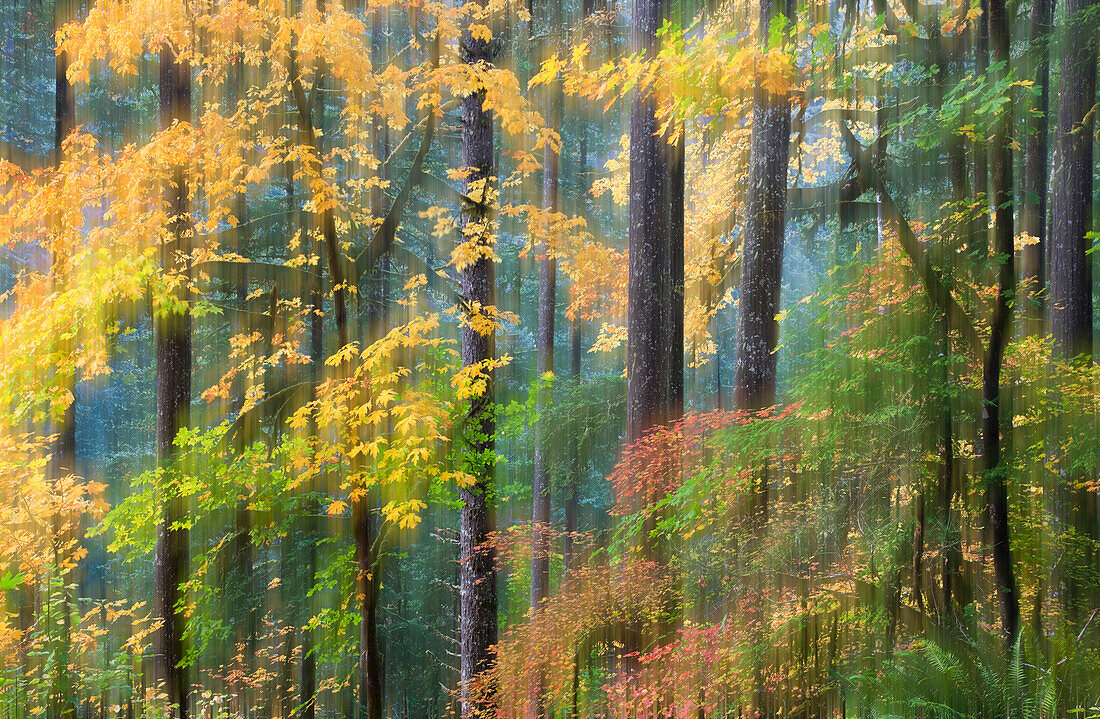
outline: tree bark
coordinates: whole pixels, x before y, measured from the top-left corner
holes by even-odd
[[[1067,0],[1065,7],[1067,31],[1062,57],[1056,142],[1056,164],[1052,186],[1058,189],[1051,197],[1052,221],[1049,252],[1050,329],[1060,357],[1092,353],[1092,274],[1086,234],[1091,228],[1093,176],[1093,124],[1096,82],[1096,61],[1095,38],[1090,35],[1085,13],[1095,4],[1095,0]]]
[[[1019,601],[1015,573],[1011,557],[1009,511],[1006,470],[1001,458],[1000,380],[1005,348],[1011,335],[1011,296],[1015,287],[1013,207],[1013,170],[1011,146],[1011,108],[1007,105],[996,123],[990,147],[993,191],[995,256],[993,265],[997,270],[997,290],[991,322],[991,333],[983,371],[982,441],[993,565],[1000,607],[1002,630],[1008,641],[1014,640],[1019,628]],[[1003,77],[1008,73],[1009,41],[1005,0],[989,0],[989,26],[994,63],[1003,63],[998,73]]]
[[[182,585],[188,573],[188,530],[178,525],[186,518],[186,506],[174,491],[168,491],[157,535],[154,562],[155,615],[163,622],[155,645],[158,679],[163,682],[170,707],[183,719],[189,716],[189,684],[187,667],[183,666],[185,619],[178,606],[182,599]],[[185,304],[183,310],[159,311],[155,319],[156,371],[156,443],[158,464],[171,471],[176,458],[175,438],[180,429],[188,426],[191,394],[191,319]],[[187,180],[182,165],[173,169],[171,184],[166,188],[172,240],[162,246],[161,262],[164,269],[188,275],[191,245],[189,218],[190,207]],[[191,81],[189,63],[178,61],[173,50],[166,46],[160,50],[159,102],[161,126],[166,129],[176,122],[191,122]],[[186,286],[176,290],[176,300],[184,304],[190,299]]]
[[[791,122],[788,93],[771,93],[757,81],[753,99],[753,116],[743,238],[743,255],[735,346],[734,399],[737,409],[755,410],[773,406],[776,398],[776,353],[778,337],[778,322],[784,243]],[[760,43],[766,46],[771,23],[778,18],[793,20],[794,10],[790,0],[761,0],[759,23]],[[766,526],[768,513],[768,471],[766,465],[759,473],[753,511],[759,526]]]
[[[494,564],[495,552],[488,543],[494,524],[489,492],[493,474],[492,454],[495,448],[494,383],[490,376],[484,393],[471,401],[464,428],[464,438],[472,459],[473,486],[461,489],[460,546],[460,694],[463,717],[488,716],[495,712],[496,692],[488,676],[494,664],[493,647],[497,639],[497,599]],[[493,114],[483,108],[485,93],[480,91],[469,95],[462,101],[462,165],[472,170],[467,179],[467,193],[482,199],[486,194],[477,186],[494,182]],[[460,283],[464,301],[476,304],[471,311],[478,312],[494,303],[494,264],[490,259],[482,258],[461,272]],[[463,366],[476,365],[493,358],[495,350],[494,332],[482,335],[465,322],[460,333]],[[499,52],[500,40],[475,39],[467,29],[462,38],[460,50],[463,61],[469,64],[491,63]],[[488,224],[493,220],[488,209],[481,204],[466,209],[463,216],[463,236],[489,246],[492,240]]]
[[[736,405],[740,409],[760,409],[774,404],[776,392],[776,350],[778,335],[777,315],[779,308],[787,196],[787,170],[789,162],[790,108],[788,94],[773,94],[757,83],[753,101],[753,119],[745,216],[742,269],[738,310],[734,388]],[[794,15],[788,0],[761,0],[760,32],[765,43],[773,18],[783,17],[789,21]]]
[[[629,251],[627,371],[627,418],[626,441],[631,445],[653,427],[668,420],[669,360],[666,331],[670,305],[669,191],[666,142],[658,133],[655,98],[651,92],[636,92],[632,99],[630,115]],[[658,29],[662,20],[662,0],[634,0],[632,30],[633,51],[651,57],[656,53]]]
[[[1066,31],[1062,56],[1055,158],[1056,162],[1052,179],[1051,216],[1049,255],[1049,328],[1053,338],[1055,359],[1068,360],[1081,356],[1090,362],[1093,349],[1092,269],[1086,234],[1092,227],[1093,165],[1093,144],[1096,80],[1096,42],[1090,16],[1096,0],[1067,0],[1065,5]],[[1094,492],[1073,487],[1079,478],[1063,471],[1055,498],[1055,513],[1065,528],[1072,528],[1084,538],[1095,539],[1097,534],[1096,498]],[[1077,624],[1083,599],[1077,569],[1066,567],[1060,579],[1063,606],[1071,623]],[[1059,446],[1060,426],[1048,433],[1048,442],[1054,447]],[[1089,549],[1084,557],[1086,566],[1095,566],[1095,554]]]
[[[1043,271],[1046,237],[1048,166],[1049,64],[1049,48],[1054,0],[1032,0],[1030,17],[1032,31],[1030,53],[1032,68],[1031,78],[1040,91],[1034,107],[1038,114],[1029,119],[1029,129],[1024,148],[1025,158],[1023,201],[1020,213],[1021,229],[1038,240],[1035,244],[1025,246],[1020,255],[1021,275],[1030,296],[1027,314],[1036,319],[1042,314],[1038,311],[1039,293],[1044,287]]]
[[[681,134],[673,143],[664,148],[668,155],[670,215],[669,262],[669,288],[670,298],[668,324],[669,381],[668,396],[670,422],[681,419],[684,409],[684,298],[685,286],[684,273],[685,201],[686,197],[685,178],[685,128],[681,125]]]

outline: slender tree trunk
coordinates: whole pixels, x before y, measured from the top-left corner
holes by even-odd
[[[1000,607],[1002,630],[1009,641],[1014,640],[1019,628],[1019,599],[1010,546],[1010,526],[1006,471],[1001,455],[1001,400],[1000,379],[1005,347],[1011,334],[1011,296],[1015,287],[1013,207],[1013,170],[1011,146],[1011,109],[1007,106],[996,124],[990,147],[993,184],[995,267],[997,271],[997,290],[991,323],[991,333],[983,374],[982,440],[994,572]],[[999,71],[1002,77],[1008,72],[1009,42],[1005,0],[989,0],[989,27],[994,63],[1004,63]]]
[[[668,324],[669,382],[668,396],[669,408],[669,421],[676,421],[682,417],[684,409],[684,268],[685,206],[686,193],[685,182],[685,127],[681,126],[681,133],[671,146],[666,144],[665,150],[668,154],[670,216],[669,261],[669,286],[670,300]]]
[[[187,719],[189,712],[189,683],[187,667],[183,666],[185,619],[181,611],[182,587],[188,572],[188,530],[179,526],[186,517],[186,506],[183,499],[168,491],[157,535],[154,562],[154,593],[155,615],[163,621],[156,644],[158,678],[163,682],[169,704],[181,719]],[[160,312],[155,319],[157,393],[156,398],[156,442],[158,463],[171,470],[176,457],[175,439],[178,431],[188,425],[191,394],[191,318],[185,305],[182,311]],[[167,194],[172,240],[163,246],[161,260],[164,270],[189,275],[190,236],[188,183],[183,167],[176,166]],[[189,64],[178,61],[173,50],[165,46],[160,53],[159,103],[161,126],[167,128],[174,122],[189,123],[191,119],[191,82]],[[190,297],[185,285],[177,291],[177,300],[185,304]]]
[[[369,502],[360,501],[353,504],[353,518],[358,575],[357,591],[360,598],[359,615],[359,678],[358,699],[361,711],[365,707],[367,719],[382,719],[384,711],[382,699],[382,670],[379,650],[377,624],[378,574],[380,569],[377,563],[374,543],[376,535],[374,521]]]
[[[496,553],[487,543],[494,526],[492,506],[488,495],[493,474],[492,454],[495,447],[494,388],[491,376],[483,394],[471,401],[464,428],[464,439],[473,459],[474,485],[460,490],[461,507],[460,526],[460,692],[463,717],[490,716],[495,710],[496,692],[487,676],[495,662],[492,648],[497,639],[497,599],[494,563]],[[484,90],[467,96],[462,102],[462,165],[472,170],[467,179],[467,194],[477,199],[486,199],[488,184],[494,182],[493,114],[483,108]],[[466,301],[485,308],[494,305],[494,264],[490,259],[482,258],[461,272],[461,292]],[[461,331],[461,349],[463,366],[477,365],[492,359],[495,352],[494,331],[483,335],[465,323]],[[491,243],[491,213],[483,204],[467,209],[463,217],[464,239],[487,245]],[[492,63],[499,50],[499,40],[475,39],[468,30],[463,35],[460,48],[462,59],[469,64]]]
[[[1030,13],[1031,33],[1030,55],[1032,68],[1031,78],[1041,91],[1034,108],[1039,114],[1029,119],[1025,148],[1023,202],[1020,211],[1021,230],[1037,239],[1036,243],[1024,247],[1021,253],[1021,275],[1029,294],[1029,305],[1026,309],[1028,316],[1037,320],[1041,315],[1038,305],[1040,300],[1038,294],[1044,287],[1043,265],[1045,260],[1048,169],[1049,77],[1049,48],[1054,0],[1033,0]]]
[[[76,435],[75,406],[76,376],[74,368],[72,373],[64,371],[64,380],[71,399],[58,420],[50,467],[50,476],[55,482],[75,473]],[[69,60],[67,52],[57,52],[55,59],[55,124],[53,156],[54,167],[59,167],[63,159],[63,141],[75,127],[72,89],[67,77]],[[71,599],[64,574],[60,586],[62,601],[61,644],[57,664],[55,717],[69,715],[75,710],[72,693],[72,679],[69,672],[71,641]],[[56,570],[60,572],[62,558],[60,549],[78,530],[76,524],[80,519],[75,516],[64,518],[55,516],[54,561]],[[52,259],[51,281],[59,291],[63,288],[69,269],[69,258],[56,251]],[[55,5],[54,27],[59,30],[66,21],[73,20],[73,9],[71,0],[58,0]],[[75,338],[66,336],[71,329],[59,326],[59,350],[68,357],[75,348]]]

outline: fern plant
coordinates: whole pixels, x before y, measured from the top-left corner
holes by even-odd
[[[1087,717],[1096,716],[1096,707],[1085,708],[1067,705],[1067,681],[1074,674],[1075,657],[1044,639],[1038,641],[1028,640],[1021,634],[1007,649],[991,636],[979,641],[961,639],[949,646],[929,641],[919,641],[912,649],[896,652],[891,659],[870,670],[841,679],[841,687],[848,707],[856,716],[877,719],[889,717],[919,717],[923,719],[1048,719],[1069,714]]]

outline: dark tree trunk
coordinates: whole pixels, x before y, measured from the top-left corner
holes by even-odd
[[[357,566],[357,591],[360,598],[359,615],[359,645],[360,649],[358,671],[359,678],[358,699],[361,710],[365,707],[367,719],[381,719],[384,712],[382,697],[382,671],[377,628],[378,573],[380,569],[376,562],[374,517],[368,501],[358,501],[353,504],[353,517]]]
[[[669,286],[670,298],[668,328],[669,378],[668,400],[669,404],[669,421],[675,421],[682,417],[684,409],[684,285],[685,187],[685,128],[681,126],[681,134],[672,145],[664,148],[669,154],[668,168],[669,178],[670,223],[669,260],[670,282]]]
[[[1015,287],[1013,205],[1013,170],[1011,146],[1011,109],[1006,107],[1002,116],[997,120],[990,146],[993,186],[995,259],[994,266],[997,272],[997,290],[991,323],[991,332],[983,373],[982,441],[993,564],[1000,607],[1002,630],[1009,641],[1014,640],[1019,626],[1019,600],[1010,547],[1010,528],[1006,470],[1001,457],[1000,380],[1005,348],[1011,333],[1011,296]],[[994,63],[1004,63],[999,71],[1002,77],[1008,72],[1009,42],[1005,0],[989,0],[989,26]]]
[[[629,249],[627,374],[627,444],[635,442],[652,427],[668,420],[669,362],[667,325],[670,309],[670,245],[669,191],[666,142],[658,133],[655,97],[649,92],[636,92],[632,100],[630,116]],[[652,56],[657,48],[656,34],[662,20],[662,0],[633,0],[632,41],[634,52]]]
[[[1030,307],[1026,310],[1029,317],[1038,318],[1038,294],[1044,283],[1043,270],[1046,239],[1046,225],[1048,170],[1049,58],[1049,48],[1054,0],[1033,0],[1030,13],[1031,29],[1030,55],[1032,67],[1031,78],[1041,91],[1034,108],[1039,114],[1029,119],[1029,130],[1025,141],[1024,182],[1020,212],[1021,229],[1039,241],[1026,247],[1021,251],[1021,277],[1028,287]]]
[[[1052,177],[1051,221],[1048,259],[1049,293],[1049,329],[1053,337],[1055,358],[1070,359],[1081,355],[1091,357],[1093,350],[1092,270],[1086,234],[1092,227],[1093,165],[1093,141],[1096,81],[1096,47],[1091,14],[1096,0],[1067,0],[1065,7],[1066,33],[1062,57],[1054,173]],[[1085,538],[1095,539],[1097,534],[1096,493],[1074,487],[1080,478],[1062,472],[1055,510],[1064,527],[1073,529]],[[1060,580],[1063,604],[1070,622],[1075,624],[1091,602],[1083,602],[1078,569],[1067,567],[1061,574]],[[1047,440],[1055,448],[1059,443],[1060,427],[1054,427]],[[1086,552],[1084,566],[1096,566],[1094,552]]]
[[[778,335],[777,315],[779,308],[787,196],[787,170],[789,161],[790,107],[788,95],[771,93],[758,84],[754,92],[753,119],[745,216],[742,269],[738,310],[734,387],[736,404],[739,409],[760,409],[774,404],[776,395],[776,350]],[[761,0],[760,33],[765,39],[772,20],[779,16],[794,17],[787,0]]]
[[[182,598],[182,583],[186,581],[188,569],[188,530],[176,526],[187,517],[185,502],[168,491],[157,535],[154,562],[154,593],[155,615],[163,621],[155,646],[158,678],[163,682],[169,705],[178,711],[180,719],[187,719],[189,711],[189,684],[187,667],[180,665],[185,655],[184,639],[185,621],[178,605]],[[180,311],[160,312],[155,319],[156,371],[156,445],[158,463],[171,469],[176,456],[174,442],[178,431],[188,425],[191,394],[191,321],[187,308]],[[176,167],[167,194],[172,240],[162,247],[161,263],[165,271],[188,273],[190,247],[188,183],[182,167]],[[191,82],[189,65],[176,59],[175,52],[165,46],[160,53],[159,105],[161,126],[167,128],[174,122],[190,123],[191,119]],[[186,303],[189,298],[186,288],[177,290],[179,302]]]
[[[791,121],[789,95],[771,93],[757,82],[753,99],[753,116],[743,242],[743,255],[735,346],[734,399],[737,409],[756,410],[774,405],[776,397],[776,354],[778,335],[777,315],[779,308],[784,242]],[[772,21],[780,16],[792,20],[794,13],[790,0],[761,0],[759,24],[760,41],[766,44]],[[768,471],[766,465],[759,473],[753,511],[759,526],[766,526],[768,511]]]
[[[1058,189],[1051,197],[1052,220],[1049,253],[1050,327],[1059,355],[1066,357],[1092,353],[1092,274],[1086,234],[1091,228],[1093,173],[1093,122],[1096,82],[1096,60],[1095,43],[1086,14],[1095,4],[1095,0],[1067,0],[1065,8],[1067,31],[1061,66],[1061,79],[1056,137],[1056,164],[1052,185]]]
[[[493,474],[492,454],[495,447],[495,420],[492,407],[495,393],[491,376],[484,393],[471,401],[464,428],[464,439],[473,461],[474,485],[460,490],[461,507],[460,528],[460,606],[461,700],[463,716],[491,715],[495,707],[496,693],[487,676],[494,663],[492,648],[497,639],[497,600],[495,570],[495,552],[487,543],[494,526],[492,506],[488,495]],[[490,182],[494,171],[493,115],[483,108],[484,91],[468,95],[462,102],[462,166],[473,169],[467,179],[467,193],[479,200],[486,198],[485,185]],[[461,290],[464,300],[486,308],[494,304],[494,262],[482,258],[461,272]],[[461,329],[461,349],[463,366],[477,365],[493,358],[495,350],[494,333],[481,334],[466,323]],[[461,41],[461,57],[467,63],[492,63],[499,49],[499,40],[475,39],[467,30]],[[483,204],[467,209],[463,217],[465,239],[490,244],[489,230],[478,226],[492,221],[491,213]]]

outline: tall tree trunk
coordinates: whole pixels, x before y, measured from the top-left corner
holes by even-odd
[[[627,444],[635,442],[652,427],[663,423],[668,419],[669,359],[666,330],[669,313],[670,256],[669,241],[670,228],[666,141],[659,135],[656,114],[656,99],[651,92],[635,92],[631,105],[630,120],[628,333],[627,352]],[[633,0],[632,49],[649,57],[656,53],[657,31],[662,21],[662,0]]]
[[[789,161],[791,119],[788,93],[772,93],[757,81],[753,99],[753,116],[743,242],[743,255],[735,346],[734,390],[736,408],[744,410],[756,410],[774,405],[776,397],[776,354],[778,335],[777,314],[779,310],[787,198],[787,173]],[[795,15],[790,0],[761,0],[759,24],[760,42],[766,46],[772,22],[780,18],[790,22]],[[760,522],[766,523],[768,509],[767,468],[759,476],[754,510]]]
[[[491,457],[495,447],[494,384],[491,375],[483,394],[472,399],[463,430],[467,448],[473,458],[474,485],[460,490],[461,507],[459,547],[460,555],[460,697],[463,717],[490,716],[495,709],[496,693],[487,676],[494,664],[493,647],[497,639],[497,596],[494,564],[495,553],[487,542],[495,524],[489,496],[494,464]],[[465,97],[462,103],[462,166],[472,169],[467,179],[467,194],[482,201],[489,197],[488,184],[494,182],[493,114],[484,109],[485,92],[480,90]],[[494,262],[484,257],[462,270],[460,280],[463,299],[477,307],[491,307],[494,303]],[[460,333],[463,366],[477,365],[492,359],[495,352],[494,331],[482,335],[465,322]],[[464,239],[486,245],[491,244],[491,210],[480,204],[466,209],[463,218]],[[463,35],[460,49],[462,60],[469,64],[492,63],[499,50],[499,40],[475,39],[468,29]]]
[[[1044,278],[1043,270],[1046,239],[1048,164],[1049,64],[1049,48],[1054,0],[1033,0],[1030,13],[1031,31],[1031,46],[1029,50],[1032,71],[1030,79],[1036,83],[1040,92],[1034,108],[1039,114],[1029,118],[1028,134],[1025,141],[1024,186],[1020,212],[1021,230],[1037,239],[1036,243],[1024,247],[1021,253],[1021,275],[1029,295],[1028,316],[1037,320],[1042,313],[1038,311],[1039,293],[1043,288]]]
[[[1005,347],[1011,334],[1011,296],[1015,288],[1013,206],[1013,170],[1011,146],[1011,109],[1007,105],[996,124],[990,146],[993,192],[995,257],[994,264],[997,271],[997,290],[991,323],[991,333],[983,373],[982,442],[994,571],[1000,607],[1002,630],[1009,641],[1014,640],[1019,626],[1019,598],[1010,547],[1010,528],[1006,470],[1001,458],[1000,379]],[[989,0],[989,25],[994,63],[1003,63],[998,73],[1002,78],[1008,74],[1009,42],[1005,0]]]
[[[1054,173],[1051,185],[1057,189],[1051,197],[1052,216],[1049,250],[1049,328],[1053,337],[1055,358],[1065,360],[1083,355],[1091,361],[1093,346],[1092,270],[1086,234],[1092,227],[1093,165],[1093,141],[1096,82],[1096,47],[1091,14],[1096,0],[1067,0],[1065,6],[1066,34],[1062,56]],[[1072,487],[1079,479],[1064,472],[1056,496],[1056,514],[1066,528],[1071,527],[1088,540],[1097,538],[1095,492]],[[1070,622],[1077,623],[1081,601],[1078,570],[1067,568],[1061,576],[1063,602]],[[1057,447],[1062,429],[1054,428],[1048,441]],[[1095,556],[1090,550],[1085,557],[1085,566],[1096,566]]]
[[[757,82],[753,102],[753,119],[745,216],[742,269],[738,310],[734,388],[736,405],[740,409],[758,409],[774,405],[776,393],[776,350],[778,335],[777,315],[779,308],[787,196],[787,170],[789,161],[790,109],[788,94],[771,93]],[[794,16],[788,0],[761,0],[760,31],[765,43],[772,20],[780,16],[789,20]]]
[[[185,619],[179,606],[188,569],[188,530],[179,526],[186,517],[186,506],[183,499],[168,491],[157,535],[154,562],[154,599],[156,616],[162,620],[156,643],[158,679],[163,682],[170,707],[183,719],[189,715],[189,684],[187,667],[183,666]],[[185,283],[181,285],[176,298],[184,309],[158,313],[155,319],[156,371],[156,443],[158,464],[171,469],[176,457],[175,440],[177,433],[189,423],[191,391],[191,319],[186,304],[190,296]],[[176,166],[167,193],[171,241],[162,246],[161,262],[164,270],[188,275],[191,250],[188,185],[183,166]],[[173,50],[165,45],[160,52],[159,102],[161,126],[167,129],[174,122],[191,123],[191,81],[189,63],[178,61]]]
[[[1093,176],[1093,126],[1096,80],[1096,59],[1095,42],[1086,13],[1095,5],[1095,0],[1066,0],[1065,8],[1067,31],[1061,66],[1061,80],[1056,138],[1056,165],[1052,185],[1058,189],[1052,195],[1052,220],[1049,253],[1050,327],[1059,354],[1063,357],[1092,353],[1092,274],[1086,234],[1091,228]]]

